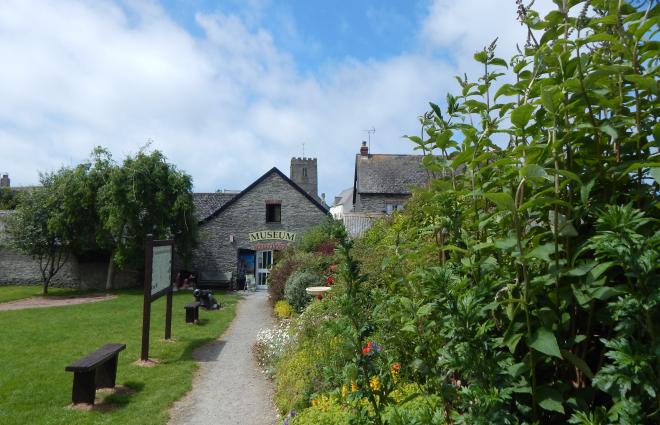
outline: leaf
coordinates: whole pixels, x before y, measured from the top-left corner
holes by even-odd
[[[526,254],[525,257],[530,258],[536,258],[547,262],[551,262],[550,255],[554,253],[554,243],[550,242],[536,247],[531,251]]]
[[[430,315],[435,307],[435,303],[427,303],[418,309],[417,314],[418,317],[424,317]]]
[[[510,118],[512,123],[517,127],[521,129],[525,127],[531,118],[532,114],[534,110],[534,106],[530,104],[524,104],[512,110]]]
[[[595,289],[592,293],[592,297],[599,300],[604,301],[622,293],[622,291],[611,287],[606,286]]]
[[[536,164],[528,164],[519,169],[519,173],[521,177],[532,178],[542,178],[551,181],[554,179],[548,175],[544,168]]]
[[[618,134],[616,130],[609,124],[602,124],[599,128],[601,131],[605,133],[611,137],[612,141],[614,141],[618,139]]]
[[[504,59],[498,58],[492,58],[489,63],[492,65],[496,65],[501,66],[508,68],[508,65]]]
[[[652,169],[651,167],[649,172],[651,176],[655,179],[656,183],[660,184],[660,167],[653,167]]]
[[[475,53],[474,56],[473,56],[475,60],[483,64],[486,64],[488,57],[488,55],[486,51],[485,50],[481,50],[481,51]]]
[[[494,101],[497,101],[497,98],[502,95],[507,96],[512,96],[518,94],[520,91],[510,84],[503,84],[496,92],[495,96],[494,97]]]
[[[570,351],[561,349],[560,351],[562,355],[565,359],[569,361],[587,376],[589,379],[593,379],[593,373],[586,362],[580,358]]]
[[[537,397],[539,406],[548,411],[553,411],[561,413],[565,413],[562,403],[563,403],[563,399],[561,393],[553,388],[547,387],[540,387],[537,391]]]
[[[590,272],[594,267],[596,264],[596,262],[592,261],[580,264],[575,267],[567,272],[566,275],[569,276],[583,276]]]
[[[528,345],[538,351],[547,355],[556,357],[561,359],[562,358],[556,338],[553,332],[546,328],[542,327],[537,330],[528,340]]]
[[[624,75],[624,79],[628,81],[632,82],[639,88],[650,91],[655,93],[657,90],[657,84],[656,80],[652,77],[644,76],[637,74],[632,74],[628,75]]]
[[[514,353],[517,346],[519,342],[525,333],[519,332],[522,327],[520,323],[516,322],[511,322],[504,335],[502,341],[507,347],[511,353]]]
[[[489,200],[495,204],[501,210],[515,212],[516,209],[514,201],[510,194],[502,192],[492,192],[490,193],[485,193],[484,196]]]
[[[551,86],[553,87],[544,88],[541,94],[541,100],[542,104],[546,111],[552,114],[556,114],[557,113],[562,101],[562,95],[560,91],[556,86]]]

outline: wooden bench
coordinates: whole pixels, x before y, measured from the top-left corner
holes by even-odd
[[[233,272],[205,271],[201,271],[198,275],[197,287],[203,288],[226,289],[232,289],[232,280]]]
[[[72,396],[72,400],[74,404],[83,403],[94,404],[96,389],[103,388],[112,388],[115,386],[118,357],[119,352],[126,348],[126,344],[107,344],[99,349],[67,366],[64,371],[74,372]]]
[[[191,303],[184,306],[186,313],[186,323],[195,323],[199,321],[199,307],[201,303],[197,301],[192,303]]]

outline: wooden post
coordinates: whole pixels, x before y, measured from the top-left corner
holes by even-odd
[[[167,294],[166,307],[166,314],[165,335],[165,339],[167,340],[171,339],[171,330],[172,312],[172,308],[173,294],[172,287],[170,287]]]
[[[144,289],[143,320],[141,356],[141,361],[148,361],[149,349],[149,334],[150,326],[151,304],[151,283],[153,247],[153,235],[147,235],[147,240],[145,244],[145,266]]]

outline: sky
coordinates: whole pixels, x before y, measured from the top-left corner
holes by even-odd
[[[275,165],[288,176],[291,156],[318,157],[319,189],[329,203],[338,192],[352,185],[354,160],[362,140],[368,140],[367,129],[375,128],[370,141],[371,153],[415,153],[403,134],[420,134],[418,116],[429,110],[428,101],[441,103],[447,92],[458,92],[454,75],[477,75],[479,70],[471,57],[498,36],[497,56],[508,58],[525,39],[525,31],[516,20],[515,0],[161,0],[2,0],[0,19],[0,173],[8,173],[14,186],[38,184],[39,174],[86,161],[95,146],[104,146],[118,162],[145,147],[162,151],[170,162],[193,177],[194,191],[241,190]],[[551,0],[536,0],[536,8],[543,12],[550,10]]]

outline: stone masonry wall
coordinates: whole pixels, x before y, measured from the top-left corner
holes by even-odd
[[[273,173],[217,216],[200,226],[199,244],[194,251],[191,268],[198,271],[232,272],[234,280],[237,273],[237,252],[239,248],[254,249],[255,244],[249,242],[248,233],[263,230],[282,230],[296,233],[298,238],[308,229],[320,223],[328,216],[277,174]],[[266,200],[281,200],[281,223],[266,223]],[[230,234],[234,234],[234,243],[230,242]]]
[[[404,195],[398,194],[394,195],[380,194],[357,194],[356,201],[354,208],[354,212],[359,213],[385,213],[387,204],[398,203],[404,204],[409,199],[410,195]]]

